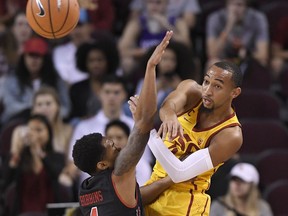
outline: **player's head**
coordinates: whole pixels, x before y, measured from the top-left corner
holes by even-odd
[[[102,170],[114,167],[114,164],[120,150],[118,147],[116,147],[113,141],[103,136],[99,133],[91,133],[93,134],[86,135],[76,141],[75,145],[73,146],[73,150],[72,155],[74,160],[74,164],[81,170],[91,175]]]
[[[129,135],[130,133],[130,129],[128,125],[120,120],[113,120],[107,124],[105,130],[105,134],[107,138],[113,140],[116,144],[118,146],[121,148],[122,148],[127,145]]]
[[[203,106],[209,110],[212,110],[216,108],[220,107],[224,105],[231,106],[232,100],[238,96],[241,92],[241,87],[243,76],[238,66],[231,62],[224,61],[218,62],[212,65],[207,71],[204,77],[204,80],[202,86],[202,90]]]

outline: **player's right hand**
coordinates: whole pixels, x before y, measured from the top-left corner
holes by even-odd
[[[158,131],[158,135],[164,140],[168,138],[169,141],[171,141],[177,137],[179,137],[177,136],[183,137],[183,129],[179,122],[177,118],[177,116],[170,116],[169,119],[167,118],[163,121]]]

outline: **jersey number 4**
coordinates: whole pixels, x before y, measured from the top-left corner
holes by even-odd
[[[98,215],[98,211],[97,207],[93,207],[92,209],[91,207],[90,216],[100,216]]]

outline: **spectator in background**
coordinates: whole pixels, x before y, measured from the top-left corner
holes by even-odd
[[[81,137],[90,133],[100,133],[104,134],[106,125],[111,121],[117,119],[122,121],[127,124],[131,131],[134,124],[134,122],[132,118],[124,114],[123,109],[123,104],[126,102],[127,96],[125,85],[121,78],[114,75],[104,77],[101,86],[99,94],[99,97],[102,107],[97,114],[85,120],[80,121],[76,127],[73,134],[70,144],[70,148],[69,155],[71,163],[70,170],[67,171],[67,175],[73,179],[77,178],[77,172],[75,172],[75,166],[72,160],[72,149],[77,139],[80,139]],[[139,160],[150,165],[151,159],[151,154],[147,148],[148,153],[144,155],[149,155],[144,160]],[[80,182],[87,178],[87,174],[81,171],[80,178]],[[150,178],[150,172],[147,177]],[[146,168],[146,164],[142,165]],[[140,181],[143,182],[148,179]]]
[[[251,215],[272,216],[273,214],[269,205],[267,202],[260,198],[260,193],[258,189],[259,178],[259,174],[256,168],[252,164],[246,163],[237,163],[232,169],[230,173],[230,179],[228,192],[225,196],[218,199],[212,202],[210,216],[240,216]]]
[[[5,180],[4,187],[6,189],[6,193],[12,193],[12,184],[16,183],[14,194],[14,200],[6,204],[11,205],[10,214],[5,214],[10,216],[18,215],[21,213],[45,213],[47,203],[64,201],[68,200],[61,200],[60,184],[57,180],[59,174],[63,168],[65,163],[65,158],[63,154],[56,153],[53,148],[53,132],[48,120],[43,115],[32,115],[28,121],[28,138],[24,144],[18,148],[19,155],[13,155],[10,160],[9,167],[6,172],[4,182]]]
[[[281,18],[276,27],[274,33],[273,31],[272,44],[272,59],[271,64],[273,71],[273,79],[278,80],[280,76],[283,72],[288,70],[288,31],[287,33],[288,25],[288,16],[283,16],[285,17]]]
[[[64,123],[60,115],[60,108],[61,106],[58,94],[57,93],[54,88],[50,87],[42,87],[34,94],[33,99],[33,104],[31,114],[41,114],[45,116],[50,123],[53,133],[53,148],[56,152],[64,154],[66,158],[67,156],[70,141],[72,134],[72,127],[68,124]],[[12,135],[11,150],[11,155],[18,154],[17,150],[19,149],[19,146],[23,146],[25,141],[27,140],[27,135],[28,125],[18,125],[14,130]]]
[[[190,37],[189,33],[189,29],[186,23],[181,19],[175,16],[167,16],[167,12],[168,0],[144,0],[145,6],[147,11],[140,16],[132,19],[128,22],[125,28],[122,36],[119,40],[118,45],[121,57],[121,67],[123,71],[124,75],[130,73],[134,70],[137,63],[145,54],[149,48],[157,45],[161,41],[165,34],[167,30],[173,30],[173,36],[172,40],[183,43],[187,46],[191,45]]]
[[[199,0],[169,0],[168,4],[167,15],[169,17],[181,17],[186,23],[190,29],[193,29],[196,23],[196,15],[201,12],[200,11],[200,7],[198,1]],[[139,16],[146,10],[144,0],[132,0],[130,7],[131,13],[131,17],[135,17]]]
[[[79,0],[80,8],[81,6],[80,15],[80,21],[90,23],[93,29],[99,31],[103,31],[112,32],[115,16],[115,10],[113,4],[111,0]]]
[[[42,38],[35,37],[28,40],[24,45],[23,53],[20,57],[14,73],[6,77],[4,82],[0,90],[3,94],[3,98],[4,110],[1,117],[2,122],[5,122],[17,114],[27,109],[31,109],[32,105],[32,99],[35,92],[42,86],[51,86],[58,92],[61,103],[61,116],[65,118],[68,114],[70,109],[70,103],[67,89],[65,84],[61,78],[59,78],[53,64],[48,45]]]
[[[248,7],[247,0],[226,0],[226,8],[217,11],[209,15],[207,22],[207,36],[206,41],[208,62],[207,63],[207,67],[220,60],[226,59],[238,64],[243,60],[247,58],[252,58],[256,60],[264,66],[268,64],[268,56],[269,36],[267,19],[264,14],[260,12]]]
[[[191,50],[183,44],[181,43],[171,41],[167,47],[164,54],[163,53],[162,59],[159,63],[156,68],[157,94],[157,105],[159,109],[166,96],[172,91],[175,90],[177,86],[182,80],[187,79],[192,79],[200,81],[199,79],[200,75],[197,70],[194,63],[193,54]],[[156,47],[152,47],[147,53],[144,58],[145,59],[143,62],[145,66],[149,58]],[[138,96],[143,84],[143,79],[141,79],[137,86],[136,93]],[[160,124],[160,119],[157,119],[156,126]]]
[[[25,11],[27,3],[27,0],[0,0],[0,25],[9,23],[13,18],[17,12],[21,11]]]
[[[114,141],[115,145],[123,149],[123,148],[128,142],[128,138],[130,133],[130,129],[129,126],[125,123],[119,120],[112,120],[106,125],[105,132],[105,136],[109,139]],[[139,185],[140,186],[144,185],[145,182],[149,179],[152,172],[152,167],[154,160],[154,158],[151,153],[149,148],[147,146],[141,158],[136,167],[136,178]]]
[[[91,41],[92,30],[89,23],[83,23],[79,21],[77,25],[73,30],[68,36],[68,42],[54,47],[53,52],[53,61],[58,72],[60,77],[70,86],[75,83],[83,80],[88,78],[88,74],[81,71],[76,67],[76,52],[78,47],[83,43]]]
[[[20,56],[23,52],[24,45],[26,41],[32,37],[33,33],[33,31],[29,25],[24,11],[19,11],[14,15],[12,21],[11,19],[11,24],[7,25],[7,30],[3,34],[1,38],[0,45],[2,49],[0,54],[2,59],[6,59],[5,60],[9,69],[9,70],[14,69],[18,61]]]
[[[83,72],[88,74],[88,78],[72,85],[70,89],[70,96],[72,107],[71,118],[77,121],[77,119],[90,117],[96,114],[101,107],[101,103],[99,99],[100,91],[102,84],[102,79],[104,75],[111,74],[115,74],[119,64],[119,60],[118,53],[115,43],[109,40],[100,40],[95,42],[87,43],[82,44],[78,49],[76,53],[76,64],[78,69]]]

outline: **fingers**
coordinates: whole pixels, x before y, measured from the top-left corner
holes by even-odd
[[[171,141],[177,137],[177,136],[181,136],[179,137],[183,138],[183,130],[181,125],[177,122],[163,122],[160,127],[158,131],[158,136],[162,137],[163,141],[164,140],[168,138],[169,141]]]
[[[133,114],[137,111],[136,110],[138,103],[139,96],[137,95],[133,96],[131,96],[128,102],[129,106],[129,108],[132,114]]]
[[[164,50],[168,45],[171,38],[173,34],[173,31],[167,31],[165,36],[160,44],[161,50]]]

